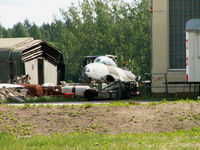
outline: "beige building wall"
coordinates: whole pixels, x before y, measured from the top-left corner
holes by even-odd
[[[169,67],[169,8],[169,0],[152,0],[152,6],[153,10],[152,15],[152,93],[165,93],[166,90],[165,85],[165,79],[164,72],[166,75],[166,77],[168,81],[186,81],[186,79],[185,70],[171,70]],[[181,85],[167,85],[169,86],[168,91],[169,93],[184,92],[188,90],[188,87],[180,88],[177,87]]]
[[[57,66],[53,64],[46,60],[44,60],[44,82],[47,83],[51,83],[55,85],[57,85]]]
[[[30,80],[30,84],[38,84],[38,61],[39,60],[35,59],[27,62],[25,62],[25,74],[28,74],[29,75],[31,79]]]
[[[44,59],[44,83],[51,83],[55,85],[57,85],[57,67],[56,65],[51,63],[47,60]],[[31,77],[30,82],[30,84],[37,84],[39,83],[38,76],[38,59],[36,59],[26,62],[25,63],[25,74],[27,74]]]

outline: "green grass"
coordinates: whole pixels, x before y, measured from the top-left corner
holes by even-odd
[[[123,106],[140,105],[157,106],[157,105],[169,103],[173,104],[174,103],[181,103],[179,102],[186,103],[191,103],[195,102],[196,103],[200,103],[200,99],[196,100],[184,99],[180,99],[175,101],[171,101],[164,99],[163,99],[159,101],[153,101],[149,103],[141,103],[132,99],[128,99],[130,100],[119,100],[113,101],[109,103],[96,104],[92,103],[89,102],[82,105],[73,105],[70,107],[85,107],[87,108],[95,106],[103,106],[118,107]],[[37,103],[54,102],[68,102],[83,101],[87,101],[79,98],[69,99],[67,99],[63,97],[40,97],[38,98],[32,98],[27,100],[25,105],[22,107],[28,108],[33,106],[36,107],[36,105],[31,105],[28,103]],[[46,105],[40,104],[42,105],[38,105],[38,107],[42,107],[40,106],[47,107],[51,107],[54,105]],[[57,106],[59,107],[63,107],[63,106]],[[65,108],[66,105],[64,105]],[[148,102],[147,100],[146,102]],[[8,101],[7,103],[9,103]],[[6,104],[5,102],[4,104]]]
[[[179,131],[172,133],[160,133],[130,134],[108,135],[89,133],[81,133],[59,134],[54,134],[50,136],[44,136],[40,135],[29,137],[20,137],[4,134],[0,134],[0,150],[26,149],[27,150],[32,149],[37,150],[65,150],[63,149],[70,150],[91,150],[95,149],[100,150],[104,149],[107,150],[130,150],[134,149],[138,150],[143,149],[153,149],[151,150],[160,149],[200,149],[200,129],[193,129],[189,131]]]
[[[57,96],[53,97],[54,96],[42,96],[40,97],[35,97],[37,98],[32,97],[30,98],[26,98],[25,104],[26,103],[39,103],[54,102],[65,102],[80,101],[87,101],[87,99],[83,98],[76,97],[74,98],[70,98],[72,97],[67,98],[63,96],[64,97],[60,96],[62,97]],[[7,100],[0,100],[0,103],[12,103],[15,101]]]
[[[25,104],[26,103],[37,103],[54,102],[69,102],[84,101],[88,101],[87,99],[78,97],[70,98],[72,97],[67,98],[63,96],[54,96],[56,97],[50,96],[40,96],[42,97],[38,97],[34,98],[35,97],[30,98],[26,98]],[[125,103],[135,101],[133,102],[142,101],[152,101],[156,103],[158,102],[162,103],[164,101],[172,101],[176,102],[181,100],[181,101],[185,102],[183,101],[193,101],[195,100],[190,99],[192,100],[186,99],[167,99],[167,100],[160,98],[161,99],[156,99],[149,96],[139,96],[135,97],[131,98],[133,99],[116,100],[114,103],[113,101],[111,105],[117,105],[115,106],[121,105],[125,105]],[[9,100],[0,100],[0,103],[13,103],[13,101]],[[200,97],[197,97],[199,98],[195,101],[198,101],[200,102]],[[94,100],[95,102],[95,99]]]

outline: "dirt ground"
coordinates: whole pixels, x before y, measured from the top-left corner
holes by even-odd
[[[156,133],[169,131],[173,131],[182,129],[184,130],[188,130],[194,127],[200,127],[200,103],[194,103],[196,102],[188,103],[179,102],[177,103],[173,103],[153,104],[122,106],[95,106],[91,105],[77,106],[32,106],[26,105],[22,107],[18,107],[3,105],[0,106],[0,132],[8,132],[12,134],[27,135],[32,135],[39,134],[48,135],[57,132],[63,133],[78,132],[78,131],[83,132],[108,133],[110,134],[129,133]]]

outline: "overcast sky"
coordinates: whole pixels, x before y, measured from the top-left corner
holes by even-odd
[[[61,15],[59,11],[59,7],[60,8],[66,9],[65,10],[71,6],[73,2],[76,7],[78,4],[78,2],[82,2],[82,0],[0,0],[0,23],[3,27],[8,28],[12,28],[15,23],[21,22],[23,23],[26,18],[32,23],[34,22],[35,23],[40,26],[44,23],[51,23],[53,20],[55,15],[58,19]],[[130,3],[128,2],[135,1],[133,0],[124,0],[122,1]],[[139,0],[134,0],[137,1]]]
[[[71,4],[72,2],[76,5],[78,5],[78,0],[0,0],[0,23],[3,27],[8,28],[12,28],[14,24],[19,23],[17,22],[22,22],[27,18],[31,23],[34,22],[41,27],[42,23],[50,23],[53,21],[54,15],[59,17],[60,14],[59,9],[59,8],[63,8],[65,9],[72,5]]]

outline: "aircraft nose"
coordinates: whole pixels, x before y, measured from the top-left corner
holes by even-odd
[[[85,68],[83,74],[83,81],[89,83],[90,83],[92,79],[89,75],[89,71],[88,73],[87,68]]]

